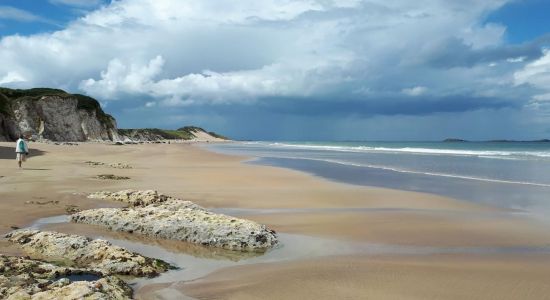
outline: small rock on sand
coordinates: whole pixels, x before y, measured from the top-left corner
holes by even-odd
[[[105,180],[126,180],[130,179],[130,177],[124,176],[119,176],[112,174],[102,174],[98,175],[94,178]]]
[[[91,161],[87,161],[83,162],[90,166],[107,166],[112,168],[121,169],[133,169],[131,168],[133,167],[128,164],[119,162],[107,164],[103,162]]]

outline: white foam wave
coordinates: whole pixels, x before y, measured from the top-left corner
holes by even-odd
[[[401,148],[381,147],[357,146],[320,145],[300,144],[277,143],[257,142],[253,145],[269,146],[283,148],[289,148],[309,150],[324,150],[344,152],[355,152],[362,153],[366,152],[375,153],[404,153],[420,155],[438,155],[461,156],[473,156],[482,158],[497,159],[507,159],[512,160],[546,158],[550,158],[550,151],[508,151],[486,150],[473,150],[451,149],[424,148],[416,147],[405,147]]]

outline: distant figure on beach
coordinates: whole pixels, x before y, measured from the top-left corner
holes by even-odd
[[[29,149],[27,143],[26,143],[24,135],[21,134],[18,139],[16,143],[16,151],[15,149],[16,155],[16,159],[18,163],[19,168],[23,167],[22,166],[22,162],[26,161],[26,157],[28,154]]]

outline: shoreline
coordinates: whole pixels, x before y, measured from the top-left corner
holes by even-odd
[[[550,211],[546,196],[550,191],[549,185],[526,179],[517,181],[504,179],[509,175],[498,177],[486,177],[478,175],[448,172],[431,171],[426,168],[427,157],[417,157],[423,167],[418,169],[408,168],[417,158],[406,154],[391,155],[385,154],[383,159],[373,154],[357,156],[329,150],[322,152],[313,152],[298,150],[289,152],[265,146],[227,145],[206,145],[205,148],[219,153],[253,155],[255,159],[247,161],[248,164],[284,168],[304,172],[315,177],[346,184],[351,184],[360,186],[385,188],[395,190],[425,193],[513,211],[530,215],[548,226],[550,224],[547,216]],[[506,161],[490,160],[486,161],[488,169],[495,170],[495,163],[507,163],[502,166],[504,172],[510,171],[511,165]],[[520,173],[526,176],[533,176],[527,174],[533,163],[523,163],[513,167],[526,169]],[[454,163],[445,163],[442,168],[448,168],[464,158],[449,157]],[[406,163],[402,168],[389,161],[403,159]],[[467,159],[463,161],[470,168],[475,159]],[[433,157],[435,165],[442,160],[438,157]],[[474,167],[480,170],[484,167]]]
[[[111,202],[86,199],[84,194],[101,190],[119,190],[128,188],[153,189],[188,200],[209,208],[288,209],[304,209],[300,212],[290,211],[258,214],[253,211],[246,212],[241,216],[267,225],[284,234],[291,233],[314,237],[324,237],[338,241],[363,241],[406,246],[476,247],[534,247],[548,245],[550,238],[548,233],[520,216],[510,219],[508,215],[499,216],[503,209],[469,203],[435,195],[379,188],[360,187],[333,182],[297,171],[280,168],[251,165],[242,163],[246,158],[218,154],[197,146],[186,144],[128,145],[120,147],[82,143],[78,146],[34,144],[44,154],[31,157],[23,171],[9,169],[10,164],[15,167],[15,159],[0,159],[0,191],[4,199],[0,205],[0,233],[5,234],[13,226],[22,227],[41,217],[64,214],[65,205],[77,205],[80,209],[117,205]],[[145,286],[137,291],[136,298],[150,297],[152,292],[190,292],[193,296],[202,297],[209,291],[200,290],[232,272],[229,268],[212,273],[195,283],[174,283],[166,287]],[[259,273],[257,265],[237,266],[239,271],[234,280],[245,285],[247,280],[263,285],[271,274]],[[293,262],[270,263],[268,267],[277,273],[280,268],[291,268],[296,277],[314,266],[299,259]],[[91,157],[97,161],[130,163],[135,168],[126,170],[95,168],[82,163]],[[326,276],[352,261],[368,265],[372,257],[365,258],[360,255],[344,258],[345,262],[325,265]],[[100,170],[131,177],[126,182],[101,181],[93,178]],[[475,261],[484,258],[478,254],[448,254],[450,267],[454,259]],[[521,256],[525,256],[525,266],[531,265],[535,255],[547,258],[547,254],[527,255],[523,254],[501,255],[497,257],[512,257],[521,266]],[[250,295],[245,294],[237,289],[235,297],[223,293],[233,289],[226,289],[218,282],[218,293],[233,299],[252,299]],[[0,239],[0,253],[17,253],[17,249]],[[421,263],[424,259],[398,255],[397,260]],[[366,269],[349,271],[361,278],[368,275]],[[58,200],[57,204],[25,204],[25,200],[43,203]],[[322,257],[314,267],[323,269]],[[0,143],[0,147],[11,148],[11,143]],[[548,275],[545,263],[539,269]],[[280,284],[292,284],[279,277]],[[384,268],[388,263],[381,262],[377,267]],[[368,291],[360,289],[351,289],[357,293]],[[303,297],[297,289],[293,296]],[[498,263],[506,265],[506,258]],[[250,273],[258,280],[250,280]]]

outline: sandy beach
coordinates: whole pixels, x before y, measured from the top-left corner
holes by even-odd
[[[550,274],[550,253],[539,250],[550,245],[550,233],[547,228],[524,216],[511,211],[435,195],[337,183],[300,172],[279,168],[246,164],[247,157],[230,156],[211,152],[196,144],[151,144],[118,146],[83,142],[77,146],[31,143],[32,152],[23,169],[18,170],[14,157],[13,143],[0,143],[0,232],[2,236],[14,228],[23,228],[40,218],[62,215],[72,206],[81,209],[116,206],[120,203],[85,198],[87,194],[101,190],[152,189],[220,211],[266,224],[284,237],[282,250],[273,250],[277,260],[266,261],[256,258],[258,263],[246,263],[246,259],[239,265],[221,265],[193,280],[173,280],[169,282],[142,282],[134,293],[137,299],[181,299],[185,296],[200,299],[492,299],[544,299],[550,292],[547,279]],[[61,231],[86,233],[90,235],[116,235],[91,226],[64,225],[51,228]],[[182,251],[208,257],[208,249],[190,249],[168,241],[157,244],[172,253]],[[118,169],[84,164],[89,160],[107,163],[123,163],[131,165],[132,169]],[[1,238],[0,253],[19,254],[19,249]],[[102,180],[94,177],[100,174],[127,176],[128,180]],[[300,252],[298,243],[311,244],[307,252]],[[135,236],[118,235],[117,239],[141,239]],[[289,255],[277,254],[287,248]]]

